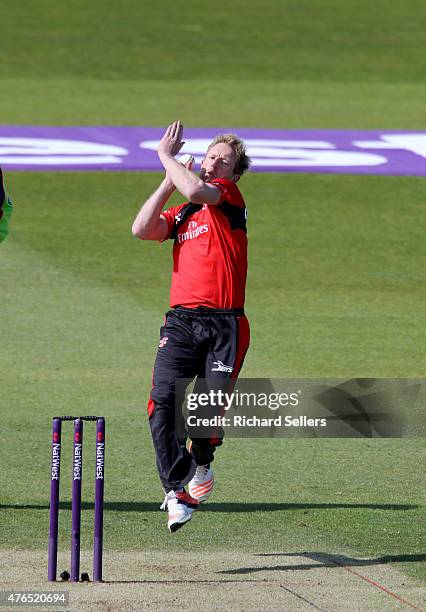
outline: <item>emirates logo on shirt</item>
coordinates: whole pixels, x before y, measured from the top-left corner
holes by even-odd
[[[183,242],[197,238],[202,234],[206,233],[210,230],[208,224],[204,224],[198,225],[197,221],[191,221],[188,223],[188,227],[186,231],[177,234],[177,239],[179,244],[183,243]]]

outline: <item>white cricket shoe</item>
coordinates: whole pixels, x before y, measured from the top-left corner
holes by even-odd
[[[168,521],[167,525],[170,532],[175,532],[190,520],[191,520],[193,511],[199,506],[199,501],[190,496],[185,490],[180,491],[172,491],[167,494],[160,509],[168,511]]]
[[[197,466],[194,476],[188,484],[189,494],[200,502],[206,501],[212,492],[214,483],[213,471],[209,464],[202,466]]]

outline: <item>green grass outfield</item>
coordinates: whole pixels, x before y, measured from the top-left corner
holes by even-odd
[[[0,247],[0,333],[2,442],[0,448],[0,549],[44,550],[47,543],[49,483],[50,419],[55,413],[103,413],[107,416],[106,550],[234,550],[264,552],[318,552],[386,559],[417,578],[425,578],[424,564],[417,562],[424,541],[420,466],[426,449],[422,440],[227,440],[215,463],[217,483],[214,500],[174,537],[165,529],[165,516],[156,510],[161,497],[145,411],[159,327],[168,303],[171,245],[146,244],[131,237],[130,226],[139,206],[158,181],[160,175],[131,173],[7,173],[8,185],[16,205],[9,238]],[[40,0],[24,0],[3,10],[0,123],[65,125],[102,124],[162,125],[179,116],[187,126],[425,129],[424,53],[419,52],[425,3],[354,0],[314,2],[217,3],[211,11],[192,1],[178,7],[134,2],[72,2],[62,5]],[[425,181],[416,178],[305,174],[252,174],[242,179],[241,186],[249,208],[250,263],[247,309],[252,328],[252,345],[243,372],[244,376],[342,376],[425,377],[426,329],[424,312],[426,268],[424,205]],[[66,517],[61,521],[61,546],[68,546],[70,481],[64,465],[63,491]],[[90,546],[87,532],[91,521],[91,474],[86,471],[84,486],[88,509],[84,514],[84,549]],[[85,453],[90,457],[93,443],[87,426]],[[72,448],[64,448],[65,466]]]
[[[71,0],[66,3],[53,3],[48,0],[20,0],[2,8],[1,123],[59,124],[165,125],[175,117],[192,126],[228,126],[292,128],[426,129],[424,102],[426,97],[424,28],[425,6],[423,0],[345,0],[264,0],[261,5],[253,0],[218,0],[213,6],[203,6],[194,0],[176,3],[123,0],[118,4],[107,0]]]

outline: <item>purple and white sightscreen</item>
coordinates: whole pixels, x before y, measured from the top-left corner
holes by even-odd
[[[264,130],[225,126],[214,128],[185,128],[184,135],[185,144],[181,152],[194,155],[197,171],[209,143],[218,133],[233,132],[243,138],[247,145],[254,172],[301,172],[420,176],[426,176],[426,132],[403,131],[311,130]],[[159,142],[164,132],[164,128],[150,127],[130,127],[90,126],[80,127],[0,126],[0,166],[7,170],[38,171],[86,170],[91,171],[161,171],[162,167],[156,151]]]

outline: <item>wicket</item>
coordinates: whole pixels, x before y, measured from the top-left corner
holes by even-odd
[[[93,582],[102,582],[103,528],[104,479],[105,442],[105,417],[89,416],[63,416],[53,418],[52,431],[51,493],[50,498],[50,519],[48,557],[48,581],[56,581],[57,567],[60,474],[62,421],[74,421],[73,453],[72,462],[72,494],[71,511],[72,515],[71,538],[71,560],[70,581],[79,582],[80,566],[81,496],[83,460],[83,421],[96,421],[96,451],[95,474],[94,527],[93,562]]]

